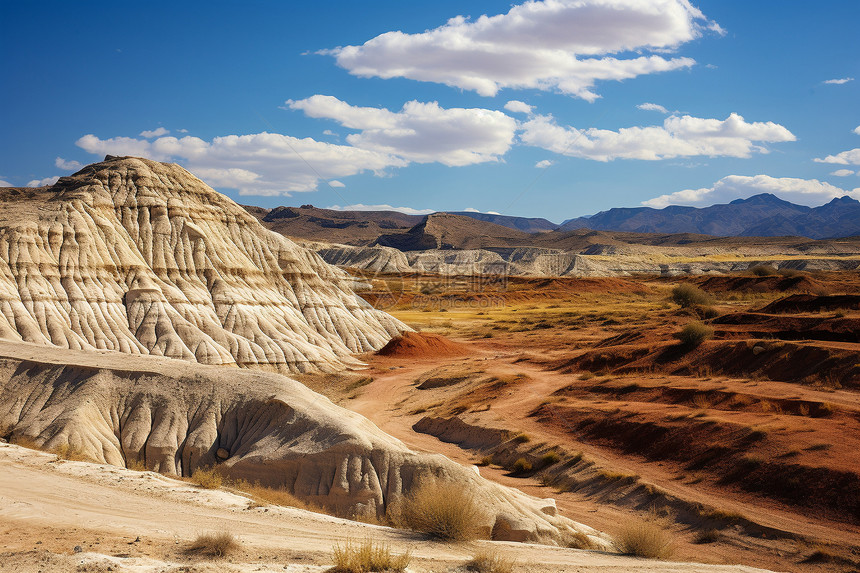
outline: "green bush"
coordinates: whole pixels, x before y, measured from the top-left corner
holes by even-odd
[[[713,328],[697,321],[687,324],[680,332],[677,336],[683,346],[694,348],[698,346],[703,342],[713,336],[714,332]]]
[[[512,467],[512,471],[517,474],[526,473],[531,471],[533,467],[531,463],[527,460],[522,457],[517,459],[514,463]]]
[[[672,300],[683,308],[687,308],[697,306],[707,306],[713,303],[714,301],[712,296],[695,285],[688,283],[682,283],[672,289]]]

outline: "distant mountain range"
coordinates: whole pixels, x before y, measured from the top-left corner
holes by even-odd
[[[817,239],[860,235],[860,202],[847,196],[835,199],[824,205],[813,208],[794,204],[767,193],[704,208],[672,206],[661,209],[647,207],[633,208],[615,208],[590,216],[567,220],[558,227],[561,231],[585,228],[596,230],[627,231],[641,233],[691,233],[721,236],[799,236]]]
[[[689,234],[719,236],[770,237],[793,236],[817,239],[860,236],[860,202],[847,196],[837,198],[822,206],[812,208],[791,203],[766,192],[749,198],[702,208],[683,206],[671,206],[661,209],[647,207],[610,209],[591,216],[570,219],[558,225],[542,218],[530,218],[464,211],[432,214],[428,216],[408,215],[394,211],[342,211],[316,208],[311,205],[296,207],[279,207],[270,210],[257,207],[245,207],[270,228],[283,234],[307,239],[358,245],[375,244],[412,248],[433,242],[428,235],[443,237],[440,226],[449,227],[450,234],[457,237],[456,244],[484,245],[488,234],[503,244],[524,243],[549,243],[571,231],[580,230],[666,234]],[[535,234],[547,235],[539,239],[523,241],[524,237]],[[465,224],[470,219],[485,224],[476,226]],[[484,238],[477,236],[468,240],[469,233],[481,233]],[[428,224],[433,232],[427,233]]]

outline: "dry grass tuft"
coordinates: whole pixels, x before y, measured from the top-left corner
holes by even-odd
[[[362,573],[390,571],[395,572],[400,572],[405,570],[411,559],[410,552],[399,555],[393,555],[388,545],[383,543],[376,543],[370,539],[366,539],[363,543],[358,543],[348,540],[342,547],[339,543],[333,547],[335,566],[331,571],[339,573]]]
[[[248,481],[240,479],[231,483],[231,487],[251,497],[253,501],[260,505],[270,504],[285,507],[290,507],[302,509],[319,513],[326,513],[323,509],[313,504],[304,501],[298,498],[286,489],[280,488],[275,488],[264,486],[257,482],[252,483]]]
[[[199,467],[194,470],[190,479],[193,483],[203,488],[210,489],[219,489],[224,483],[224,477],[214,468],[203,468]]]
[[[472,559],[465,564],[465,570],[480,573],[511,573],[515,564],[515,560],[502,557],[496,550],[486,550],[482,549],[475,554]]]
[[[597,547],[594,543],[585,533],[578,531],[565,534],[562,539],[562,544],[569,548],[587,550],[597,549]]]
[[[655,516],[651,516],[647,519],[631,518],[621,527],[615,538],[616,545],[622,553],[653,559],[668,559],[674,552],[674,540],[672,535],[659,521]]]
[[[681,283],[672,289],[671,297],[673,301],[683,308],[688,308],[698,306],[707,306],[713,304],[714,300],[712,295],[704,291],[695,285],[688,283]]]
[[[714,329],[698,321],[694,321],[684,326],[677,336],[683,346],[689,348],[694,348],[698,346],[707,339],[713,337]]]
[[[186,551],[188,553],[213,558],[223,558],[237,551],[240,546],[234,535],[225,531],[212,534],[201,534],[189,545]]]
[[[457,541],[471,540],[478,537],[481,514],[479,507],[467,489],[457,484],[450,482],[427,481],[419,485],[414,492],[394,508],[390,517],[395,525],[430,535],[439,539]]]

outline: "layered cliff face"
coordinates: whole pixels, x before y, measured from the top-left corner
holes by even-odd
[[[54,186],[35,190],[0,189],[0,338],[86,350],[98,349],[165,356],[203,363],[272,369],[285,372],[334,369],[353,361],[349,354],[379,348],[406,326],[371,307],[350,290],[348,275],[324,262],[317,254],[263,228],[253,216],[179,166],[135,158],[108,158],[57,182]]]

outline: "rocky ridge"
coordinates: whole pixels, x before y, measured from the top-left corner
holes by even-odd
[[[371,307],[352,292],[350,278],[312,252],[265,228],[242,208],[179,166],[135,158],[110,156],[44,189],[0,189],[0,339],[88,350],[111,350],[132,354],[166,356],[206,364],[230,365],[294,372],[335,369],[355,362],[350,354],[377,349],[406,326]]]

